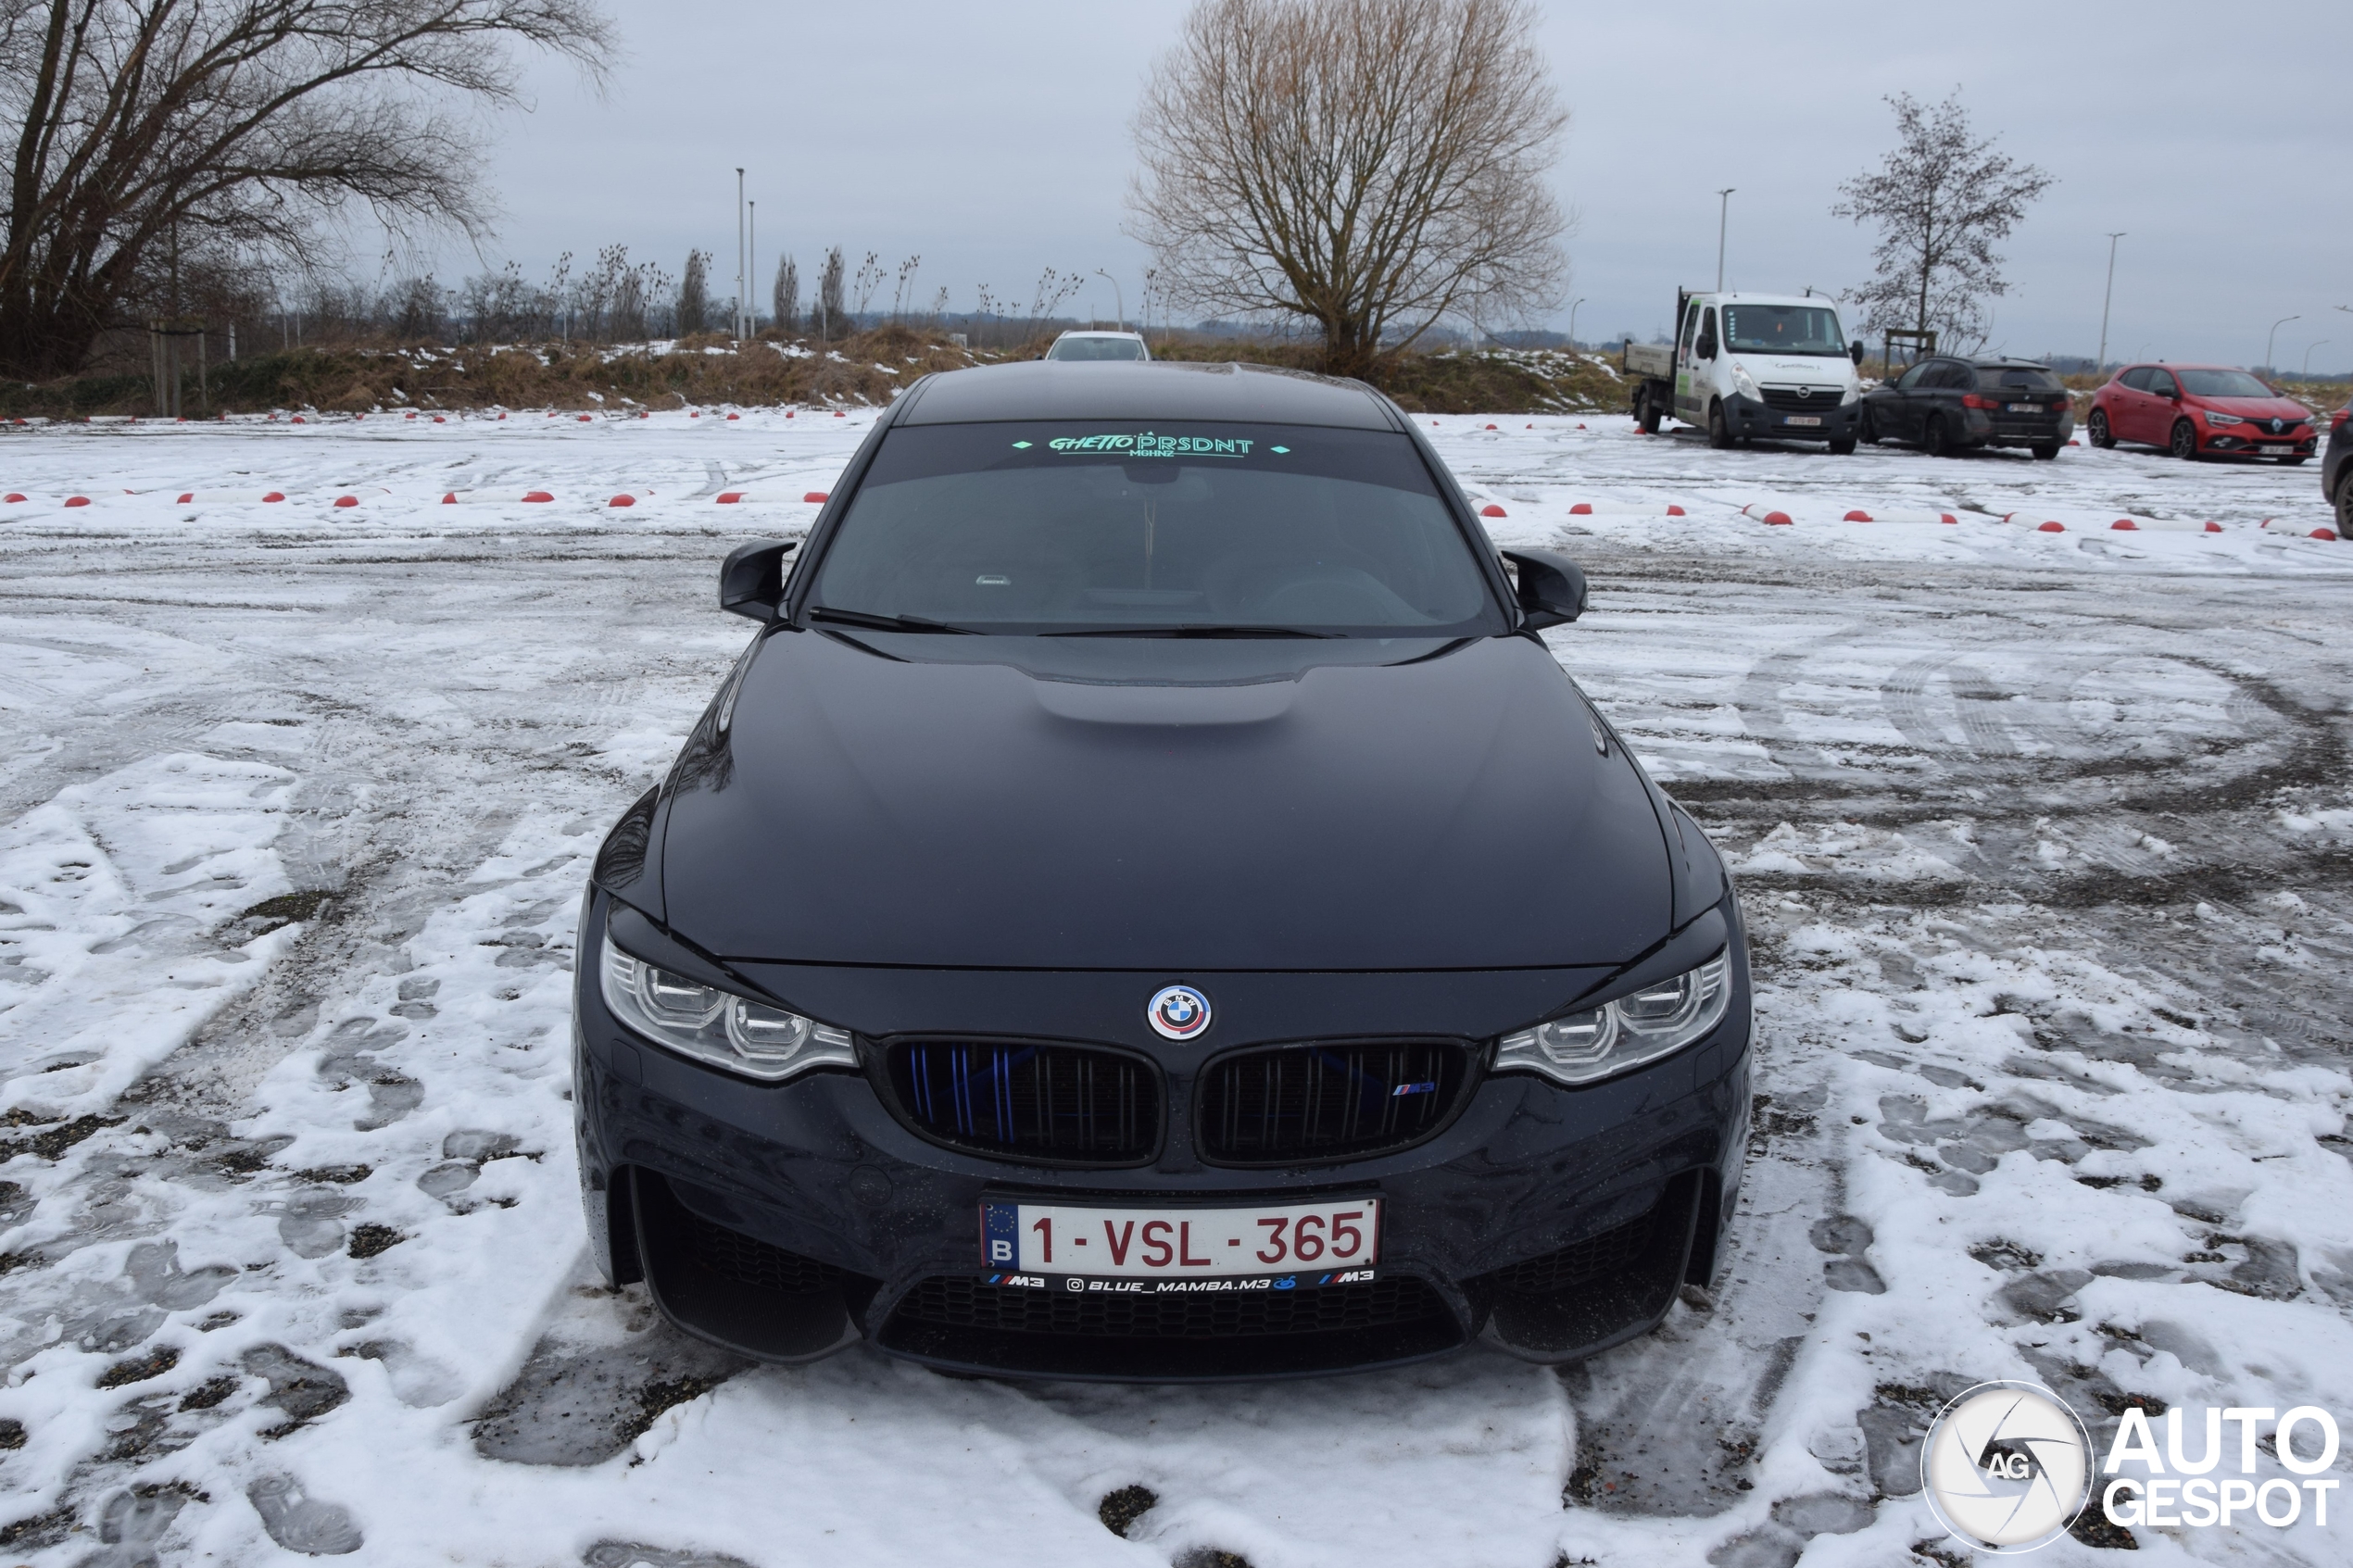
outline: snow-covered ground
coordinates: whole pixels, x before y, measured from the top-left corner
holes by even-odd
[[[753,413],[70,428],[1,436],[0,563],[0,1562],[263,1563],[307,1550],[399,1565],[1128,1563],[1619,1565],[1958,1562],[1918,1494],[1917,1436],[1942,1394],[1989,1377],[2042,1380],[2106,1428],[2127,1401],[2353,1411],[2353,795],[2347,771],[2353,548],[2257,525],[2327,523],[2312,470],[2189,466],[2127,451],[1933,461],[1898,449],[1713,451],[1611,417],[1438,419],[1430,432],[1507,542],[1557,544],[1589,563],[1595,609],[1552,643],[1741,872],[1760,972],[1760,1099],[1750,1177],[1719,1287],[1643,1339],[1562,1374],[1478,1352],[1384,1376],[1181,1391],[953,1382],[857,1350],[804,1371],[747,1368],[658,1327],[639,1289],[609,1296],[588,1279],[568,1129],[566,988],[577,895],[603,829],[665,764],[749,630],[713,608],[714,567],[735,541],[803,527],[869,420]],[[2353,1519],[2291,1529],[2136,1530],[2144,1559],[2344,1563]],[[1158,1499],[1121,1539],[1098,1519],[1101,1499],[1137,1486]],[[2041,1562],[2104,1559],[2062,1540]]]

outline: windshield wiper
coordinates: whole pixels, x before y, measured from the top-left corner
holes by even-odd
[[[1300,638],[1327,639],[1342,637],[1343,633],[1275,625],[1194,624],[1190,625],[1099,628],[1050,632],[1042,635],[1063,637],[1228,638]]]
[[[974,634],[973,629],[920,617],[889,615],[818,606],[806,612],[811,619],[871,629],[923,633],[944,633]]]

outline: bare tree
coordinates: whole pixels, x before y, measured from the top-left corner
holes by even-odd
[[[799,311],[798,270],[796,261],[787,254],[780,257],[772,290],[772,310],[777,332],[786,338],[797,330]]]
[[[891,314],[891,319],[895,321],[901,319],[908,305],[914,301],[913,281],[920,268],[920,254],[910,256],[903,260],[898,270]]]
[[[818,311],[821,340],[829,341],[831,332],[839,329],[843,314],[844,261],[840,247],[835,246],[829,251],[819,281],[816,302]]]
[[[862,320],[866,314],[875,289],[886,274],[879,262],[879,253],[868,252],[857,270],[852,281],[856,299],[854,320]]]
[[[1994,138],[1975,140],[1957,92],[1939,105],[1926,108],[1906,93],[1887,98],[1895,114],[1900,144],[1885,156],[1879,171],[1857,176],[1838,187],[1844,199],[1831,208],[1832,215],[1878,225],[1881,238],[1874,252],[1876,274],[1850,296],[1865,308],[1865,327],[1934,330],[1953,346],[1982,343],[1985,329],[1982,302],[2007,292],[1994,245],[2008,236],[2031,203],[2055,182],[2045,170],[1994,151]]]
[[[503,44],[518,42],[557,52],[598,73],[612,44],[610,23],[587,0],[0,0],[0,128],[14,133],[6,173],[6,245],[0,245],[0,370],[33,377],[68,372],[84,362],[96,334],[144,307],[168,306],[163,242],[176,230],[189,253],[267,253],[299,262],[315,244],[319,218],[358,202],[396,231],[440,226],[477,236],[487,222],[479,130],[470,109],[519,101],[519,69]]]
[[[712,257],[711,253],[690,248],[681,282],[676,306],[674,326],[678,336],[705,332],[710,313],[707,270]]]
[[[1131,232],[1154,252],[1165,302],[1214,314],[1293,320],[1321,331],[1327,371],[1368,376],[1476,291],[1489,313],[1517,316],[1550,305],[1567,269],[1559,243],[1568,224],[1542,182],[1567,121],[1531,35],[1537,15],[1527,0],[1200,0],[1149,84],[1134,127],[1141,168],[1130,190]]]

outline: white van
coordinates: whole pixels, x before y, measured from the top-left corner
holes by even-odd
[[[1654,433],[1667,416],[1706,429],[1712,447],[1728,447],[1750,437],[1826,442],[1832,454],[1852,454],[1857,443],[1862,343],[1846,339],[1834,304],[1825,296],[1678,292],[1678,338],[1673,345],[1625,345],[1624,369],[1632,384],[1633,412],[1642,429]]]

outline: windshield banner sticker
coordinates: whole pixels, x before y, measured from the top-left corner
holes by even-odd
[[[1250,439],[1201,436],[1164,436],[1148,431],[1135,433],[1105,433],[1052,439],[1048,445],[1056,453],[1117,453],[1126,456],[1162,458],[1185,456],[1241,458],[1249,456],[1254,443]]]

